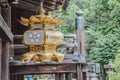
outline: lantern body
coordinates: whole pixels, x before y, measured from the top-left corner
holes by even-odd
[[[61,21],[57,18],[52,18],[50,14],[47,15],[47,16],[43,14],[44,10],[39,11],[41,12],[39,16],[35,17],[37,16],[32,16],[28,19],[22,18],[22,20],[20,20],[24,23],[27,22],[27,23],[30,28],[30,29],[26,31],[23,35],[23,43],[28,46],[30,47],[30,52],[29,52],[25,54],[23,54],[21,58],[23,62],[28,62],[32,59],[36,62],[49,62],[51,60],[58,62],[60,62],[64,59],[64,55],[57,52],[56,51],[56,47],[61,44],[62,44],[64,37],[62,33],[58,31],[56,31],[56,27]]]

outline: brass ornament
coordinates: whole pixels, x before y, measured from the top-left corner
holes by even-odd
[[[45,15],[45,11],[46,12],[44,9],[40,9],[40,12],[39,10],[40,15],[35,15],[30,17],[29,19],[21,17],[21,19],[20,23],[25,24],[27,24],[29,28],[30,29],[26,31],[23,35],[23,43],[28,46],[30,47],[30,52],[28,52],[22,55],[21,58],[21,59],[23,63],[26,62],[31,62],[29,61],[33,60],[37,63],[46,62],[48,62],[52,60],[56,62],[60,62],[64,59],[64,55],[57,52],[56,51],[56,47],[61,44],[62,44],[62,43],[64,39],[64,37],[62,33],[58,31],[56,31],[56,26],[57,26],[63,23],[63,21],[58,19],[57,17],[55,18],[52,17],[52,13],[50,12],[48,12],[48,15]]]

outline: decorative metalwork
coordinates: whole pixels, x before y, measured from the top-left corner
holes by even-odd
[[[56,47],[62,43],[64,38],[62,33],[57,31],[56,30],[56,26],[57,26],[63,23],[63,21],[58,19],[57,17],[55,18],[52,17],[52,13],[50,12],[48,12],[48,15],[45,15],[46,11],[44,9],[40,9],[40,12],[39,10],[40,15],[31,16],[29,19],[21,17],[21,23],[26,25],[29,26],[29,30],[25,32],[23,36],[23,40],[24,44],[28,45],[30,48],[30,52],[28,52],[25,54],[23,54],[21,58],[23,62],[28,62],[33,59],[36,63],[47,62],[49,62],[51,60],[58,62],[60,62],[64,59],[64,55],[57,52],[56,51]]]

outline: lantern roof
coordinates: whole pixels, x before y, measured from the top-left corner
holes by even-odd
[[[20,23],[26,26],[29,26],[30,24],[30,26],[34,24],[48,24],[52,25],[57,26],[63,23],[63,20],[61,20],[57,17],[53,18],[52,16],[52,12],[48,12],[47,15],[45,13],[47,12],[43,9],[40,9],[39,11],[39,15],[32,15],[29,19],[22,17],[21,16],[21,20]]]

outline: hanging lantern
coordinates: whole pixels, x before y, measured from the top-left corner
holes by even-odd
[[[30,52],[28,52],[25,54],[23,54],[21,58],[23,62],[28,62],[33,59],[36,63],[39,62],[39,63],[42,62],[49,62],[51,60],[58,62],[61,62],[63,60],[64,56],[64,55],[57,52],[56,51],[56,47],[62,43],[64,38],[63,34],[61,32],[57,31],[56,30],[56,26],[57,26],[63,23],[63,21],[58,19],[59,18],[54,18],[52,17],[52,13],[50,12],[48,12],[48,15],[45,15],[45,11],[44,9],[40,9],[39,13],[41,14],[36,16],[32,16],[28,19],[21,17],[21,23],[24,24],[28,25],[29,26],[29,30],[26,31],[23,36],[23,43],[29,46],[30,48]]]

